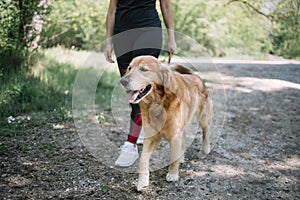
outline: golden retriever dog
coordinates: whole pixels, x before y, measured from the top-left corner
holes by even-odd
[[[166,139],[169,143],[171,152],[169,170],[165,180],[170,181],[177,181],[179,178],[179,163],[184,161],[184,157],[186,138],[184,131],[191,122],[194,115],[196,115],[203,132],[203,142],[202,151],[206,154],[210,153],[209,134],[209,127],[212,120],[212,102],[203,81],[190,69],[179,65],[172,68],[158,60],[154,57],[150,56],[140,56],[133,59],[128,68],[126,74],[122,77],[120,81],[127,93],[126,99],[130,103],[139,104],[141,109],[142,118],[142,122],[145,134],[145,138],[139,164],[139,177],[137,186],[137,190],[140,191],[149,185],[149,163],[150,157],[162,138]]]

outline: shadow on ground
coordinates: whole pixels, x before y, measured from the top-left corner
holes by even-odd
[[[124,172],[97,160],[91,155],[81,143],[73,123],[55,125],[47,124],[42,127],[36,127],[24,130],[26,134],[15,137],[1,137],[1,146],[10,146],[12,151],[2,153],[0,158],[1,162],[0,195],[1,199],[48,199],[52,198],[57,199],[300,199],[299,189],[300,181],[300,150],[299,146],[300,116],[300,65],[238,64],[220,64],[219,68],[222,75],[223,85],[215,82],[208,82],[209,87],[216,91],[226,89],[226,119],[221,136],[214,143],[216,144],[210,155],[203,159],[198,158],[201,145],[201,139],[195,139],[186,154],[186,162],[181,166],[180,181],[175,183],[168,183],[165,179],[167,167],[150,173],[150,188],[140,193],[136,192],[136,184],[137,174]],[[120,144],[124,139],[125,130],[115,129],[109,124],[110,128],[114,130],[115,142]]]

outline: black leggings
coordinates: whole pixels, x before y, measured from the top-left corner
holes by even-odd
[[[140,29],[136,29],[123,32],[119,34],[115,31],[115,36],[114,34],[113,41],[114,49],[117,59],[118,66],[121,77],[126,73],[127,68],[132,59],[138,56],[145,55],[150,55],[155,56],[157,59],[161,51],[162,43],[162,32],[161,28],[142,28]],[[140,108],[138,104],[130,104],[132,109],[131,113],[130,128],[129,132],[128,141],[135,144],[140,132],[142,123]]]

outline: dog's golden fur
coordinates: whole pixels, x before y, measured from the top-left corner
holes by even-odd
[[[177,181],[179,178],[179,164],[184,161],[184,156],[186,139],[184,132],[185,129],[190,123],[195,114],[203,131],[203,142],[202,151],[207,154],[210,152],[209,136],[208,132],[212,117],[212,103],[207,90],[202,80],[190,69],[180,65],[176,66],[172,69],[167,65],[158,61],[155,57],[149,56],[139,56],[132,60],[126,74],[120,81],[128,92],[131,103],[139,103],[141,109],[145,138],[139,166],[139,177],[137,190],[141,190],[149,184],[149,163],[150,157],[162,138],[166,139],[170,144],[171,153],[169,171],[166,177],[167,181]],[[133,93],[142,93],[146,93],[136,98],[136,94],[133,98]]]

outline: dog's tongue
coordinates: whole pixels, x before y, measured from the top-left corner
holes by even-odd
[[[126,99],[126,101],[129,103],[134,103],[136,99],[139,94],[139,91],[131,91],[127,94]]]

